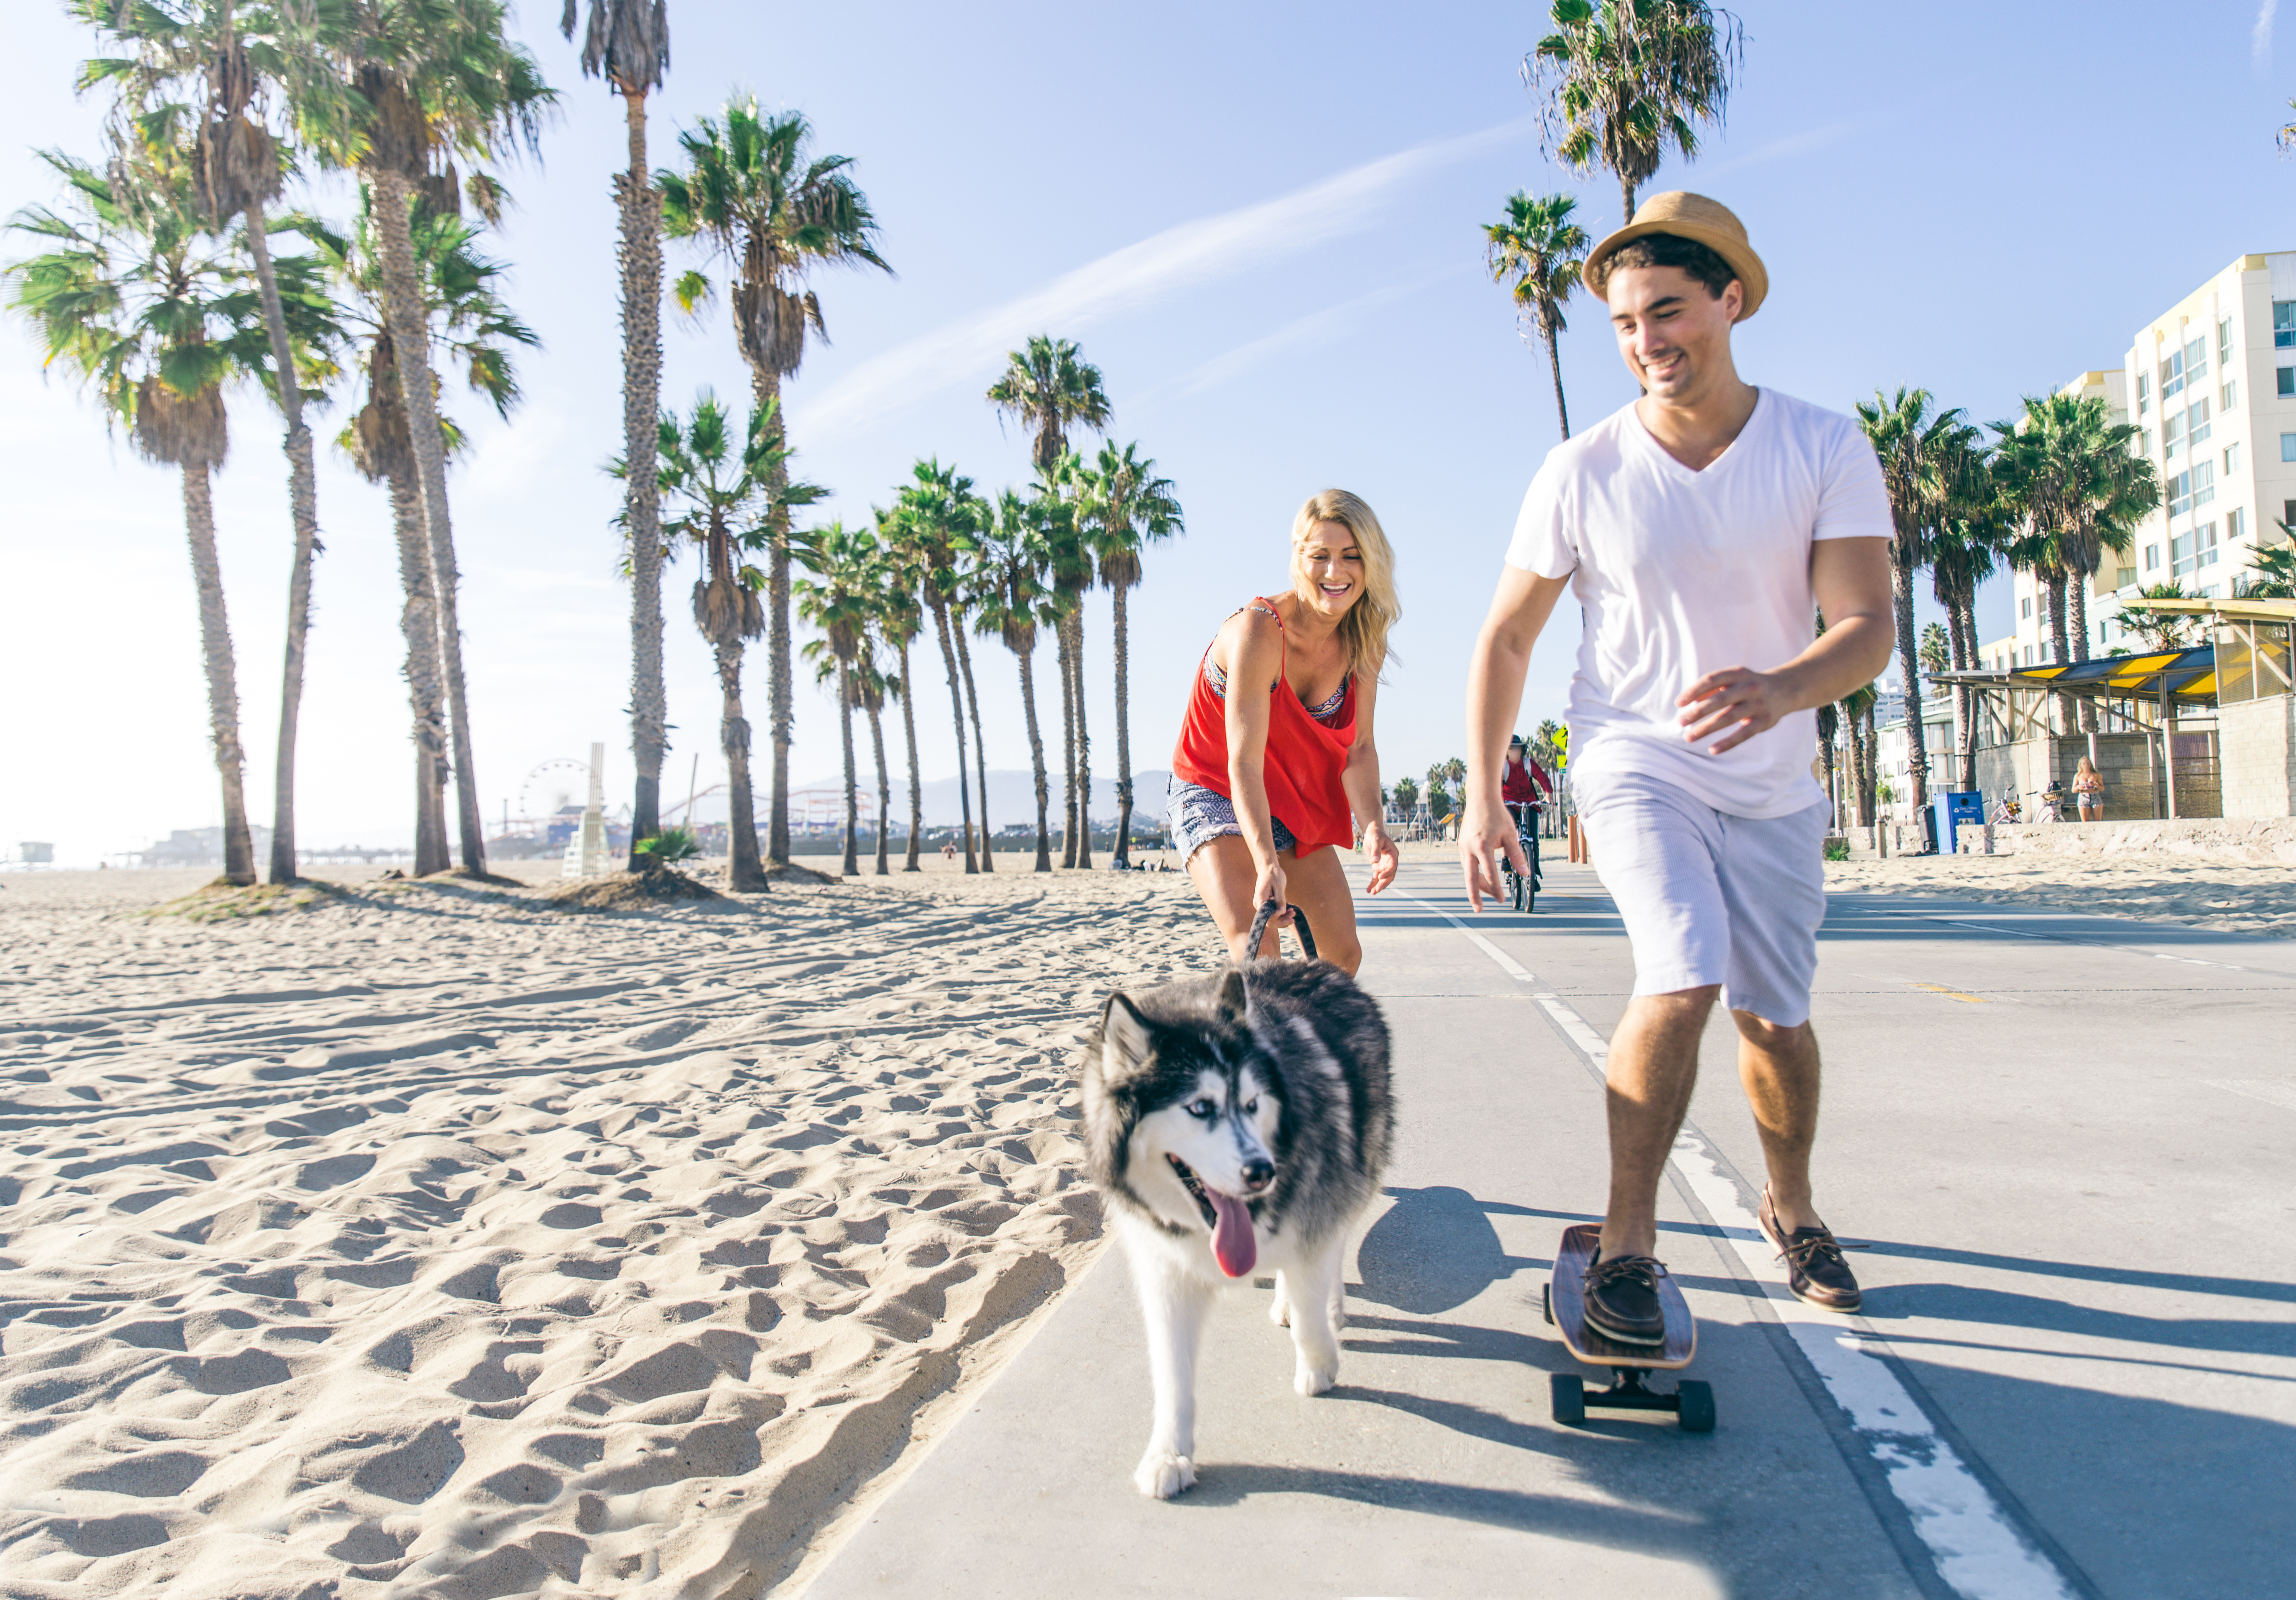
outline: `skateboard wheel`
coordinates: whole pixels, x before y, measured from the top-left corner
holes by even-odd
[[[1581,1379],[1576,1374],[1554,1374],[1550,1378],[1552,1413],[1554,1421],[1563,1425],[1577,1425],[1584,1423],[1586,1416],[1585,1392]]]
[[[1542,1284],[1542,1311],[1545,1321],[1550,1325],[1554,1325],[1555,1321],[1553,1310],[1551,1284]]]
[[[1677,1385],[1679,1398],[1678,1419],[1681,1432],[1701,1433],[1710,1432],[1716,1425],[1716,1410],[1710,1384],[1703,1381],[1684,1380]]]

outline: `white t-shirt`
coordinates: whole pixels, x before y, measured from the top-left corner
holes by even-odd
[[[1694,472],[1665,453],[1630,405],[1552,450],[1528,489],[1505,560],[1546,578],[1570,578],[1586,623],[1569,704],[1570,777],[1628,772],[1675,784],[1720,812],[1753,818],[1787,816],[1824,800],[1808,770],[1816,753],[1816,711],[1800,710],[1718,757],[1685,739],[1677,698],[1707,672],[1737,666],[1772,670],[1799,655],[1816,637],[1809,554],[1816,539],[1891,537],[1891,516],[1876,454],[1853,420],[1765,389],[1740,436],[1705,470]]]

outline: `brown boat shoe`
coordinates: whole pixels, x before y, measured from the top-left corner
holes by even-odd
[[[1667,1270],[1655,1258],[1632,1255],[1597,1259],[1587,1266],[1582,1277],[1583,1313],[1587,1326],[1614,1342],[1651,1346],[1664,1344],[1665,1318],[1657,1281]]]
[[[1767,1185],[1764,1186],[1758,1218],[1763,1234],[1788,1265],[1788,1288],[1798,1299],[1820,1309],[1847,1314],[1860,1310],[1862,1293],[1833,1233],[1823,1226],[1796,1229],[1788,1239],[1778,1219]]]

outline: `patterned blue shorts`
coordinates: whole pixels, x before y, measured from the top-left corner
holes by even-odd
[[[1242,830],[1230,799],[1211,790],[1175,778],[1170,782],[1168,796],[1167,826],[1174,850],[1181,855],[1184,866],[1199,847],[1218,837],[1242,834]],[[1279,852],[1296,849],[1297,838],[1280,819],[1271,817],[1273,841]]]

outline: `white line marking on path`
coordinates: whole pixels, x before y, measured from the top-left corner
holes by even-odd
[[[2212,1087],[2292,1110],[2296,1110],[2296,1082],[2286,1079],[2244,1079],[2203,1080]]]
[[[1718,1224],[1753,1283],[1762,1284],[1767,1301],[1868,1448],[1947,1584],[1969,1600],[2074,1600],[2074,1592],[2053,1563],[2026,1541],[1980,1481],[1963,1462],[1882,1358],[1894,1355],[1887,1342],[1863,1320],[1816,1312],[1773,1281],[1777,1265],[1736,1185],[1702,1140],[1686,1134],[1677,1138],[1670,1162]],[[1453,924],[1511,977],[1529,986],[1529,996],[1598,1070],[1607,1070],[1607,1042],[1570,1004],[1497,946],[1456,916],[1423,900],[1410,902]]]

